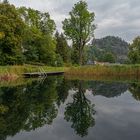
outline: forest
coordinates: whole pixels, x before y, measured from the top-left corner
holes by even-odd
[[[126,64],[136,63],[136,64],[140,63],[140,37],[136,37],[131,45],[119,37],[109,36],[105,37],[101,39],[95,39],[94,32],[96,28],[98,28],[95,24],[95,13],[88,10],[88,6],[86,2],[81,0],[74,5],[72,9],[69,13],[69,17],[62,21],[63,27],[63,31],[62,33],[57,30],[55,22],[51,17],[48,12],[42,12],[35,9],[24,7],[16,7],[12,4],[11,4],[6,0],[0,2],[0,56],[0,65],[21,65],[25,64],[38,65],[43,65],[54,66],[58,67],[63,66],[94,64],[94,61],[114,63],[128,63]]]
[[[17,8],[13,5],[10,4],[6,1],[0,4],[0,55],[1,53],[0,64],[3,65],[20,65],[25,63],[34,64],[45,64],[53,66],[55,65],[56,66],[63,65],[64,62],[69,62],[70,56],[69,51],[70,49],[67,43],[66,39],[63,34],[58,34],[60,33],[56,32],[56,27],[55,23],[47,12],[45,13],[29,8],[23,7]]]

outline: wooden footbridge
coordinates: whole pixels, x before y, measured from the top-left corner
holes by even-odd
[[[63,75],[64,73],[64,71],[60,71],[50,72],[45,72],[43,68],[42,70],[41,67],[39,72],[37,72],[25,73],[22,75],[26,78],[37,77],[44,77],[56,75]]]
[[[61,71],[57,72],[49,72],[43,73],[39,72],[31,73],[24,73],[23,76],[27,78],[34,77],[46,77],[50,75],[61,75],[65,73],[63,72],[59,72]]]

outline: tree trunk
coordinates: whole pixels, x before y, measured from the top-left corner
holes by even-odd
[[[81,66],[83,64],[83,60],[81,59],[83,59],[82,55],[82,51],[80,47],[79,52],[79,65]]]

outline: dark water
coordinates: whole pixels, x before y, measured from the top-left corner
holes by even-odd
[[[127,83],[92,81],[86,81],[74,80],[76,81],[67,80],[62,77],[49,77],[44,81],[35,81],[20,86],[0,87],[0,140],[139,140],[140,138],[140,83]]]

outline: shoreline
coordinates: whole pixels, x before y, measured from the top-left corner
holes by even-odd
[[[128,79],[132,80],[131,79],[139,81],[140,79],[140,65],[123,65],[117,66],[119,65],[109,66],[99,66],[101,65],[90,66],[66,67],[59,67],[41,66],[28,65],[18,66],[14,65],[16,66],[0,66],[0,81],[6,81],[10,80],[11,81],[21,77],[23,78],[23,74],[26,73],[42,72],[41,71],[42,68],[44,72],[59,72],[64,71],[65,73],[64,72],[65,77],[68,77],[68,79],[83,79],[96,80],[100,79],[100,80],[104,79],[106,80],[111,79],[115,80],[120,79],[124,79],[124,80]]]
[[[94,77],[116,77],[118,76],[126,78],[129,77],[134,77],[138,79],[140,78],[140,65],[116,65],[110,66],[106,65],[104,66],[98,65],[94,65],[96,66],[89,66],[75,67],[69,68],[69,69],[66,73],[66,75],[74,77],[74,76],[78,77],[82,76],[80,77],[86,77],[86,76],[91,78]]]

